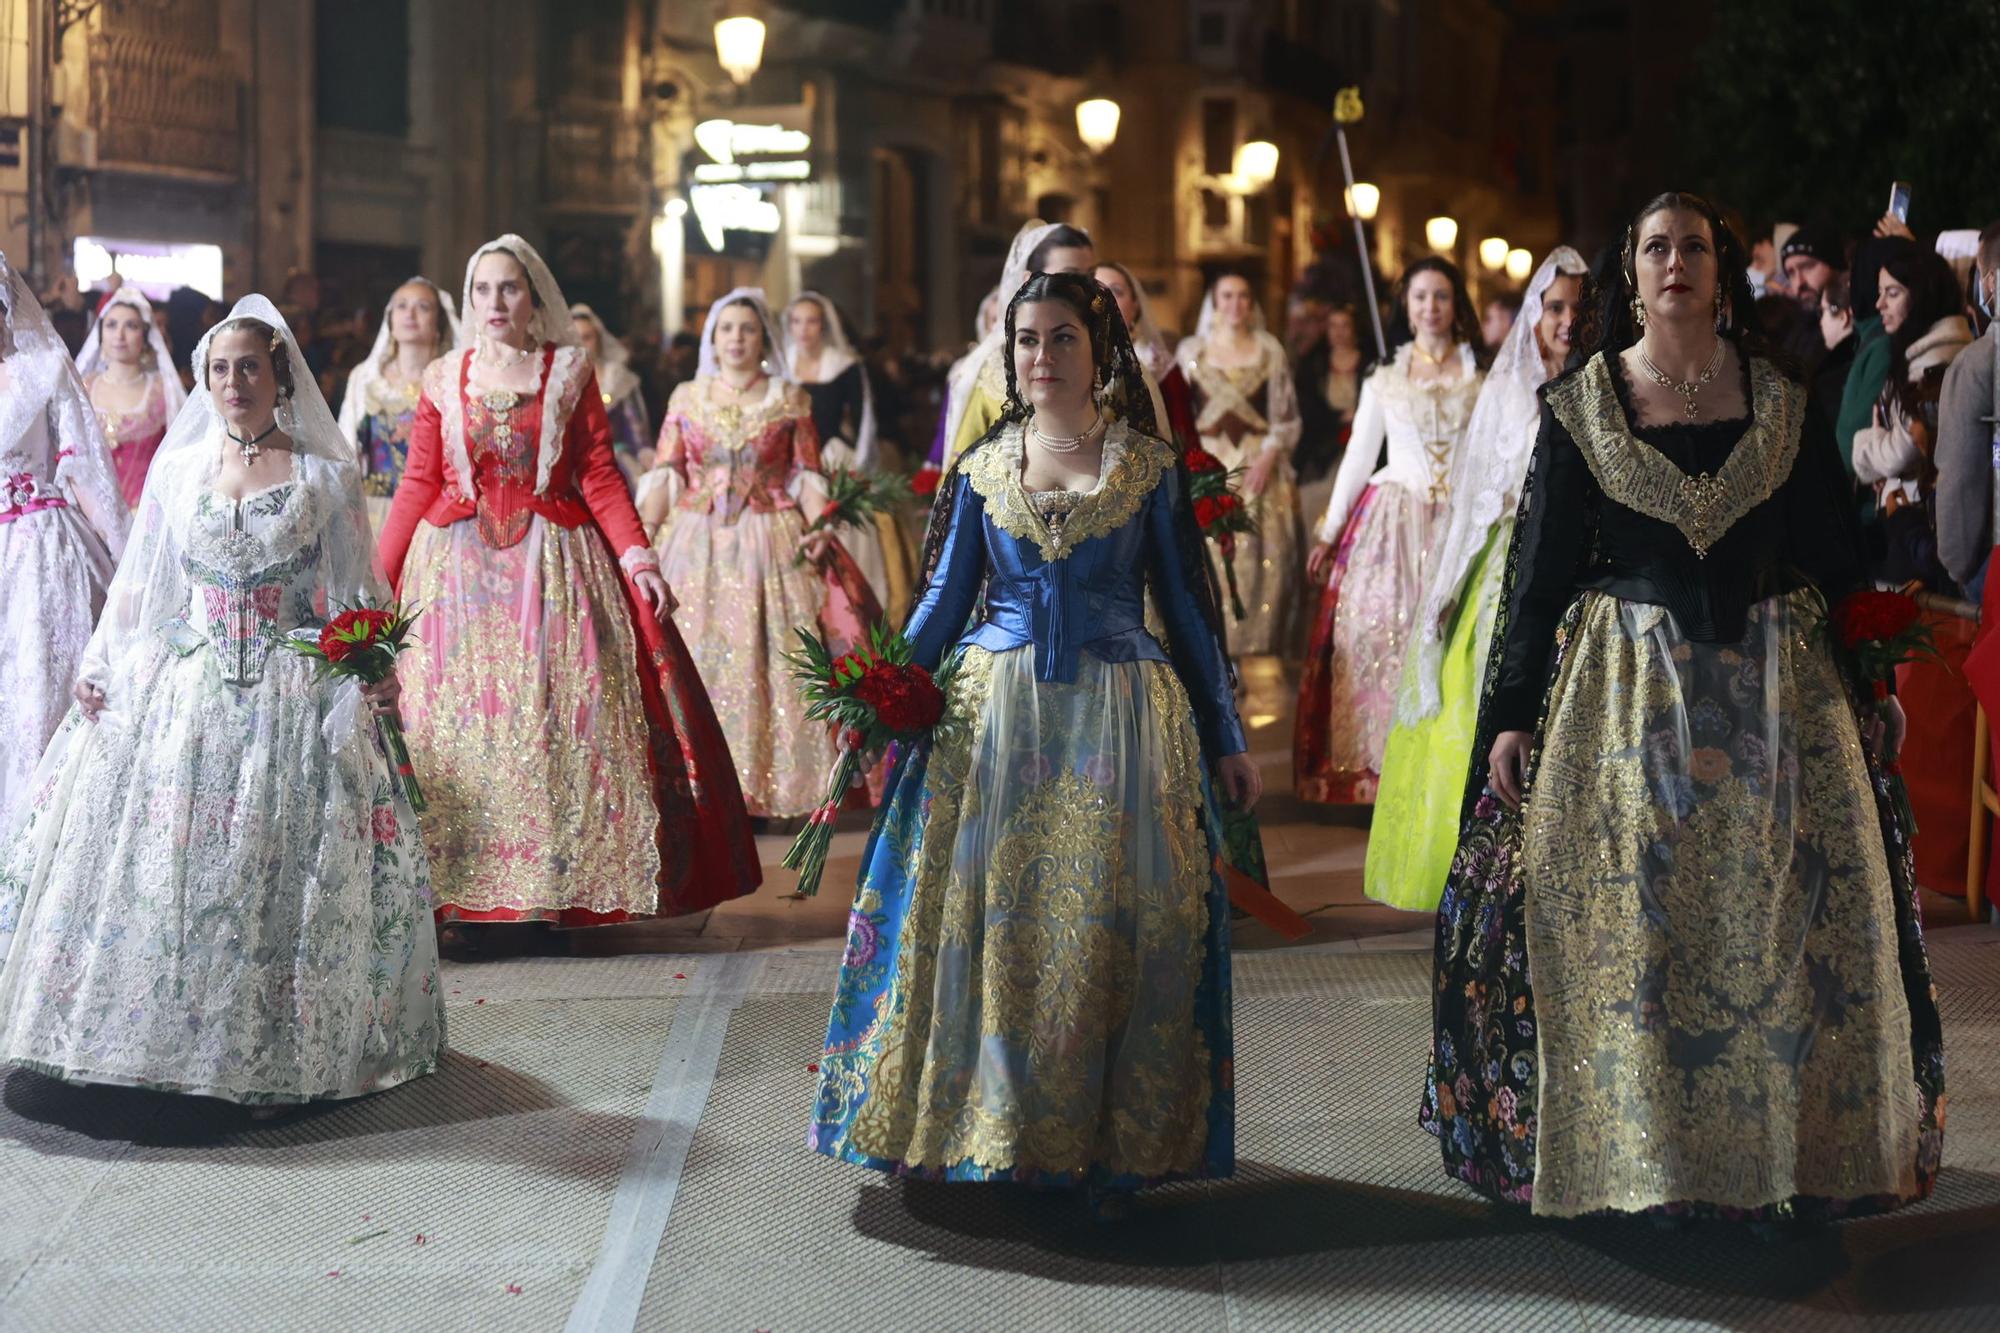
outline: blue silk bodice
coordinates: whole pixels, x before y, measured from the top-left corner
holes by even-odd
[[[1217,758],[1247,749],[1222,646],[1198,607],[1193,587],[1207,572],[1185,558],[1176,534],[1176,508],[1184,502],[1172,447],[1114,423],[1107,437],[1099,487],[1078,497],[1058,528],[1046,521],[1021,483],[1022,435],[1014,426],[961,459],[940,502],[952,507],[935,570],[905,628],[919,663],[934,670],[954,643],[997,651],[1033,650],[1037,680],[1060,684],[1075,682],[1080,652],[1111,662],[1160,661],[1173,666],[1192,702],[1205,751]],[[1172,653],[1145,628],[1145,597],[1149,580]],[[984,611],[977,623],[966,627],[984,591]]]

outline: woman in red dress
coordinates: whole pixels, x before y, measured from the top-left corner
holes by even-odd
[[[385,569],[404,597],[422,605],[421,648],[405,666],[403,704],[417,774],[431,803],[423,823],[441,921],[535,921],[578,927],[698,910],[754,890],[762,875],[731,757],[697,673],[669,617],[674,605],[615,460],[602,400],[559,289],[535,250],[510,234],[483,246],[467,265],[462,345],[426,370],[404,474],[379,543]]]

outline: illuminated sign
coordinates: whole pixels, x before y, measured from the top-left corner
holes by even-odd
[[[758,188],[736,184],[698,185],[690,187],[689,200],[698,228],[709,247],[719,253],[725,248],[724,232],[735,231],[774,234],[780,230],[782,218],[779,208]]]
[[[713,119],[702,122],[693,129],[696,146],[710,160],[694,164],[690,174],[701,184],[734,184],[752,182],[804,181],[812,178],[811,152],[813,141],[808,128],[810,112],[801,107],[744,108],[739,119]]]
[[[164,299],[174,288],[189,287],[219,301],[223,293],[223,255],[220,246],[120,240],[95,237],[80,237],[74,242],[72,260],[79,287],[87,291],[116,274],[124,281],[145,292],[153,300]]]

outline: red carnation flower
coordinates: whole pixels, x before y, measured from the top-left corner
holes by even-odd
[[[1242,500],[1232,492],[1226,492],[1215,499],[1221,515],[1226,515],[1242,508]]]
[[[357,645],[337,637],[339,625],[337,619],[323,627],[319,636],[319,648],[329,661],[337,663],[345,660]]]
[[[1217,499],[1212,497],[1200,497],[1193,502],[1194,513],[1199,525],[1205,529],[1213,525],[1220,517],[1224,511]]]
[[[927,466],[918,471],[911,480],[912,493],[921,498],[928,498],[934,496],[941,482],[942,472],[937,467]]]
[[[837,686],[845,676],[855,672],[866,672],[877,663],[873,654],[864,649],[858,649],[852,652],[842,655],[834,660],[829,680]]]
[[[1226,470],[1222,462],[1212,454],[1198,447],[1187,450],[1185,456],[1186,465],[1192,473],[1217,472]]]
[[[874,710],[880,724],[894,732],[907,734],[921,732],[933,727],[942,715],[945,700],[926,669],[915,665],[899,666],[879,662],[870,668],[853,689],[854,697]]]
[[[1922,613],[1913,598],[1898,592],[1868,590],[1853,594],[1842,601],[1836,613],[1836,623],[1843,645],[1851,649],[1865,643],[1892,640],[1919,622]]]

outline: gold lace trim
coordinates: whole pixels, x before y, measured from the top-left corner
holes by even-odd
[[[1113,422],[1107,429],[1102,479],[1097,488],[1080,496],[1058,528],[1051,528],[1020,481],[1024,451],[1024,426],[1013,423],[963,465],[968,484],[985,500],[987,516],[999,529],[1018,539],[1035,543],[1045,561],[1061,560],[1083,542],[1117,531],[1133,517],[1175,459],[1173,449],[1161,441],[1132,430],[1121,422]]]
[[[1779,373],[1770,362],[1755,358],[1751,365],[1751,424],[1719,470],[1691,476],[1634,433],[1611,378],[1615,373],[1607,356],[1600,352],[1578,374],[1548,390],[1547,400],[1558,419],[1574,438],[1600,487],[1614,502],[1678,528],[1700,559],[1744,516],[1768,499],[1790,472],[1799,447],[1805,402],[1805,390]]]

